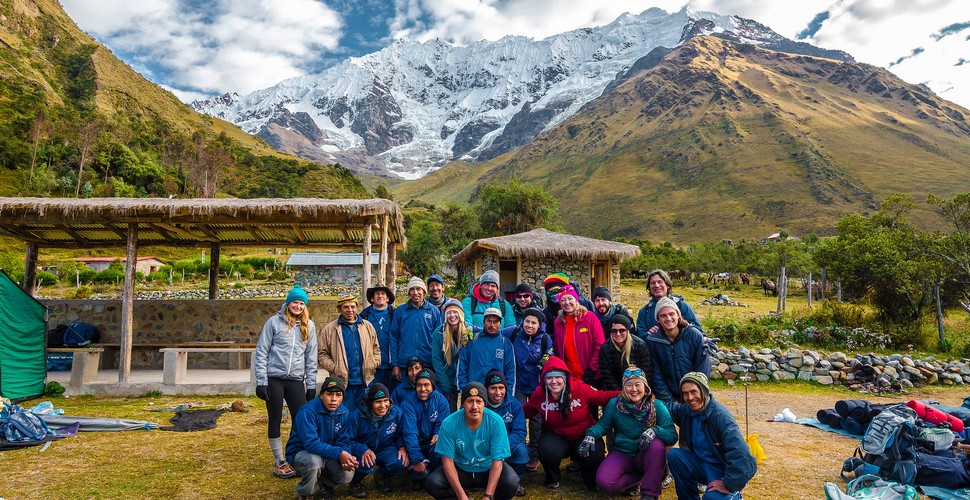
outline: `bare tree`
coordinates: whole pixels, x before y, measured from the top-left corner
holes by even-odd
[[[43,115],[36,115],[32,122],[29,133],[29,137],[33,145],[31,164],[30,168],[29,181],[32,182],[40,143],[46,139],[50,133],[50,128],[46,120]]]
[[[98,127],[93,119],[81,127],[78,133],[80,152],[77,180],[77,184],[75,193],[75,197],[79,197],[82,180],[82,175],[84,166],[90,159],[91,154],[98,137]]]

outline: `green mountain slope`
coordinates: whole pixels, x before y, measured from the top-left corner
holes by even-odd
[[[656,241],[688,242],[760,237],[782,229],[794,234],[828,233],[842,214],[872,210],[888,193],[905,192],[921,198],[930,193],[949,196],[966,191],[970,153],[970,111],[936,97],[926,87],[910,85],[877,67],[768,51],[715,38],[701,36],[671,51],[660,63],[634,73],[566,121],[513,152],[484,165],[450,165],[421,180],[400,184],[391,188],[399,202],[414,196],[431,203],[463,199],[484,182],[518,176],[528,183],[541,185],[559,197],[563,220],[568,231],[601,237],[640,236]]]
[[[197,114],[171,94],[141,76],[80,30],[54,0],[0,0],[0,117],[0,195],[115,196],[282,196],[366,197],[366,193],[359,181],[343,167],[321,166],[279,153],[261,140],[247,134],[231,124]]]

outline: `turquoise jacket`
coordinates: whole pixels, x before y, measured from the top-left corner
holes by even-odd
[[[639,439],[641,435],[647,428],[639,423],[635,418],[630,415],[619,412],[616,407],[618,397],[613,398],[605,405],[602,418],[595,424],[587,430],[586,434],[598,438],[604,435],[611,428],[615,434],[615,443],[613,449],[634,457],[639,451]],[[653,427],[656,433],[656,438],[661,440],[667,446],[673,446],[677,440],[677,434],[671,417],[665,405],[657,399],[653,403],[656,413],[656,422]]]

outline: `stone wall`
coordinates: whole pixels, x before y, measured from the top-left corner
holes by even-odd
[[[844,385],[857,390],[862,388],[879,390],[906,389],[925,384],[961,385],[970,383],[970,359],[960,359],[938,360],[931,356],[918,359],[902,354],[885,355],[865,354],[848,355],[842,352],[825,353],[812,350],[765,348],[754,350],[739,346],[737,349],[720,349],[712,359],[711,378],[736,379],[746,372],[752,374],[755,380],[795,380],[814,381],[824,385]]]
[[[224,342],[255,343],[266,320],[280,310],[283,301],[279,299],[257,300],[135,300],[133,315],[133,341],[132,368],[161,368],[163,358],[156,347],[137,348],[138,343],[150,344],[206,342]],[[101,343],[120,343],[121,300],[42,300],[49,309],[48,322],[49,329],[61,323],[67,324],[76,321],[94,324],[101,333]],[[337,318],[336,301],[322,300],[311,300],[309,306],[311,318],[318,328]],[[197,353],[189,357],[190,367],[199,368],[226,366],[222,362],[228,359],[229,354]],[[113,349],[105,351],[105,369],[117,366],[117,352]]]

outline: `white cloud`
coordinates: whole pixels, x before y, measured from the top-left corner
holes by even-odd
[[[136,67],[149,68],[156,81],[162,81],[186,94],[234,91],[245,93],[270,86],[285,78],[301,75],[329,50],[337,49],[341,30],[341,20],[338,14],[319,0],[219,0],[194,7],[185,5],[177,0],[63,0],[64,8],[78,24]]]

